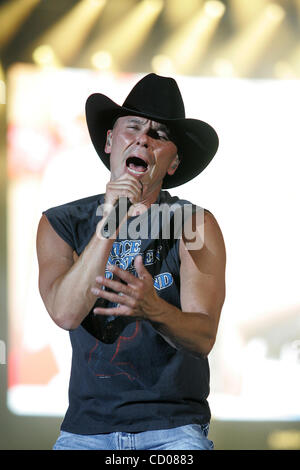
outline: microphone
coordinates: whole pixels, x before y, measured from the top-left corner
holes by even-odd
[[[106,224],[102,227],[101,232],[102,236],[107,239],[111,237],[113,234],[119,227],[121,220],[124,218],[132,204],[129,198],[123,196],[118,198],[106,220]]]

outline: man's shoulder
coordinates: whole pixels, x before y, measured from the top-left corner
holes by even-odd
[[[181,206],[191,204],[193,203],[189,200],[176,195],[171,195],[168,191],[164,190],[160,192],[159,203],[159,204],[163,205],[166,204],[170,206]]]
[[[98,207],[98,205],[102,203],[103,198],[103,194],[99,194],[91,196],[70,201],[57,205],[51,207],[42,212],[46,214],[46,215],[51,213],[54,214],[64,214],[69,213],[71,214],[75,212],[79,214],[83,212],[83,213],[88,211],[91,209],[93,210]]]
[[[226,253],[225,243],[222,231],[216,216],[208,209],[202,209],[201,214],[200,218],[198,213],[193,215],[193,221],[184,226],[184,235],[180,241],[180,255],[186,255],[189,250],[196,252],[210,251],[218,254],[219,256],[226,257],[225,251]],[[205,246],[206,250],[202,250]]]
[[[90,196],[72,201],[52,207],[44,211],[43,214],[47,219],[59,236],[65,241],[74,249],[76,249],[78,254],[94,232],[97,221],[97,210],[101,202],[101,195]]]

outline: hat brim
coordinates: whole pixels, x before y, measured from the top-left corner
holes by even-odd
[[[173,175],[166,175],[163,181],[162,188],[167,189],[179,186],[189,181],[199,175],[211,161],[218,149],[219,141],[216,131],[207,123],[201,120],[184,118],[185,119],[163,119],[159,116],[147,114],[131,108],[131,109],[119,105],[101,93],[96,93],[89,96],[86,103],[86,116],[87,124],[91,140],[98,155],[106,167],[110,170],[110,160],[105,150],[106,139],[108,130],[112,129],[114,123],[117,118],[122,116],[131,115],[144,117],[167,125],[174,137],[174,142],[177,146],[180,163],[176,171]]]

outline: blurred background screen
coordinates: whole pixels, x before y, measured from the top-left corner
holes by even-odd
[[[187,114],[213,123],[220,135],[221,149],[206,176],[171,191],[212,210],[221,225],[228,250],[227,284],[228,288],[217,344],[212,355],[212,388],[210,400],[214,418],[245,420],[300,419],[300,361],[299,320],[300,297],[298,279],[300,256],[295,252],[300,232],[300,221],[296,216],[299,201],[293,197],[293,187],[299,174],[297,116],[300,105],[300,84],[296,82],[210,79],[177,76],[177,80],[184,96]],[[35,241],[37,226],[43,210],[62,203],[103,192],[109,176],[108,172],[100,162],[90,142],[83,112],[85,99],[94,90],[99,90],[121,103],[139,76],[75,70],[42,71],[34,66],[20,64],[9,71],[9,86],[10,92],[8,148],[9,187],[8,191],[9,297],[8,405],[13,412],[20,414],[63,415],[67,405],[67,385],[70,367],[70,346],[67,332],[61,330],[50,320],[39,295]]]

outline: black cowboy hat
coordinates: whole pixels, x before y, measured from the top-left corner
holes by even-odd
[[[167,125],[171,133],[171,138],[177,146],[180,163],[175,173],[164,177],[162,188],[172,188],[183,184],[192,179],[202,172],[212,159],[217,151],[219,142],[216,132],[209,124],[199,120],[185,118],[185,110],[181,94],[175,79],[164,77],[151,73],[142,78],[134,87],[121,107],[104,95],[99,93],[92,94],[86,101],[86,118],[91,140],[99,156],[107,168],[110,169],[110,163],[104,150],[106,141],[107,130],[112,129],[115,120],[119,117],[129,115],[141,116]]]

